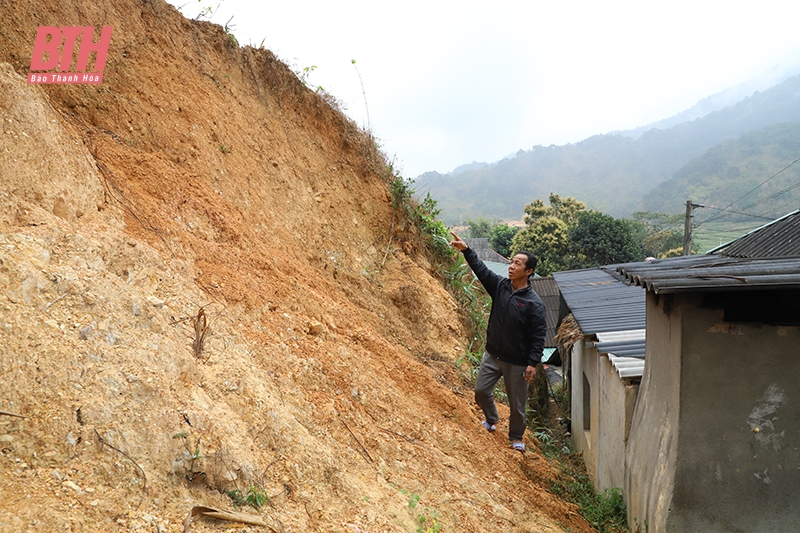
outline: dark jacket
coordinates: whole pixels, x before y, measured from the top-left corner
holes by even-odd
[[[529,285],[514,292],[510,280],[494,273],[488,268],[472,249],[468,248],[463,251],[465,259],[492,299],[492,306],[487,329],[486,351],[503,361],[522,366],[534,366],[541,361],[546,330],[546,311],[543,301]]]

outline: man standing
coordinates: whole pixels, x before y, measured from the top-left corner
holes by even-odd
[[[530,286],[528,279],[533,273],[538,259],[529,252],[516,253],[508,268],[508,279],[493,273],[466,243],[452,232],[453,240],[450,245],[462,252],[467,262],[492,299],[492,305],[487,330],[486,348],[475,384],[475,399],[485,415],[483,426],[489,432],[495,431],[499,417],[493,397],[493,390],[499,379],[503,376],[510,406],[509,439],[513,448],[522,452],[526,450],[522,440],[526,425],[526,409],[528,385],[535,376],[536,366],[541,360],[546,330],[546,310],[541,299]]]

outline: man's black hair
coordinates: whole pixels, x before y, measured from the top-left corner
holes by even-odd
[[[525,268],[528,269],[535,270],[538,262],[538,258],[532,253],[527,251],[521,251],[516,253],[524,255],[527,257]]]

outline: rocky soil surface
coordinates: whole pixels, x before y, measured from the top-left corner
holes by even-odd
[[[266,49],[240,48],[219,26],[187,20],[163,1],[111,0],[48,3],[0,1],[0,412],[0,531],[184,531],[184,519],[194,505],[235,510],[231,496],[265,496],[259,509],[245,505],[237,510],[260,516],[267,526],[243,526],[244,530],[299,532],[503,532],[592,531],[571,506],[546,491],[544,481],[556,474],[531,438],[526,455],[509,450],[503,424],[495,435],[483,432],[460,357],[469,341],[461,312],[425,258],[420,237],[393,212],[386,161],[370,135],[357,128],[326,98],[314,93]],[[114,29],[103,85],[38,86],[25,83],[37,26],[112,25]],[[227,523],[203,517],[191,524],[191,531],[219,531]]]

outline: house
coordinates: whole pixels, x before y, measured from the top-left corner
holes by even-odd
[[[620,266],[615,273],[627,282],[647,288],[647,361],[626,454],[626,498],[629,520],[633,531],[791,531],[800,529],[800,513],[794,503],[800,490],[795,474],[800,467],[800,411],[794,390],[800,367],[800,210],[790,213],[704,255]]]
[[[628,286],[605,270],[597,268],[553,273],[563,298],[560,313],[562,320],[570,311],[578,325],[577,334],[564,362],[564,370],[569,373],[571,416],[571,429],[576,450],[582,453],[587,470],[599,490],[623,487],[625,450],[639,382],[644,367],[645,339],[645,291],[637,287]]]
[[[617,266],[617,273],[629,283],[646,288],[646,364],[634,412],[625,457],[625,497],[632,531],[665,532],[800,531],[800,508],[795,503],[800,492],[800,392],[797,387],[800,374],[800,258],[734,258],[716,254],[686,257]]]
[[[707,254],[554,274],[565,301],[581,328],[571,355],[573,436],[598,489],[623,486],[630,527],[635,532],[660,532],[800,531],[800,508],[794,504],[800,491],[800,392],[796,392],[800,369],[800,211],[795,211]],[[627,284],[628,290],[639,290],[645,312],[635,306],[614,282]],[[618,358],[632,356],[645,356],[646,365],[635,366]],[[645,335],[635,339],[627,337],[643,326]],[[625,383],[628,403],[623,404],[620,382]],[[603,379],[616,370],[620,380]],[[616,326],[620,336],[606,337]]]

